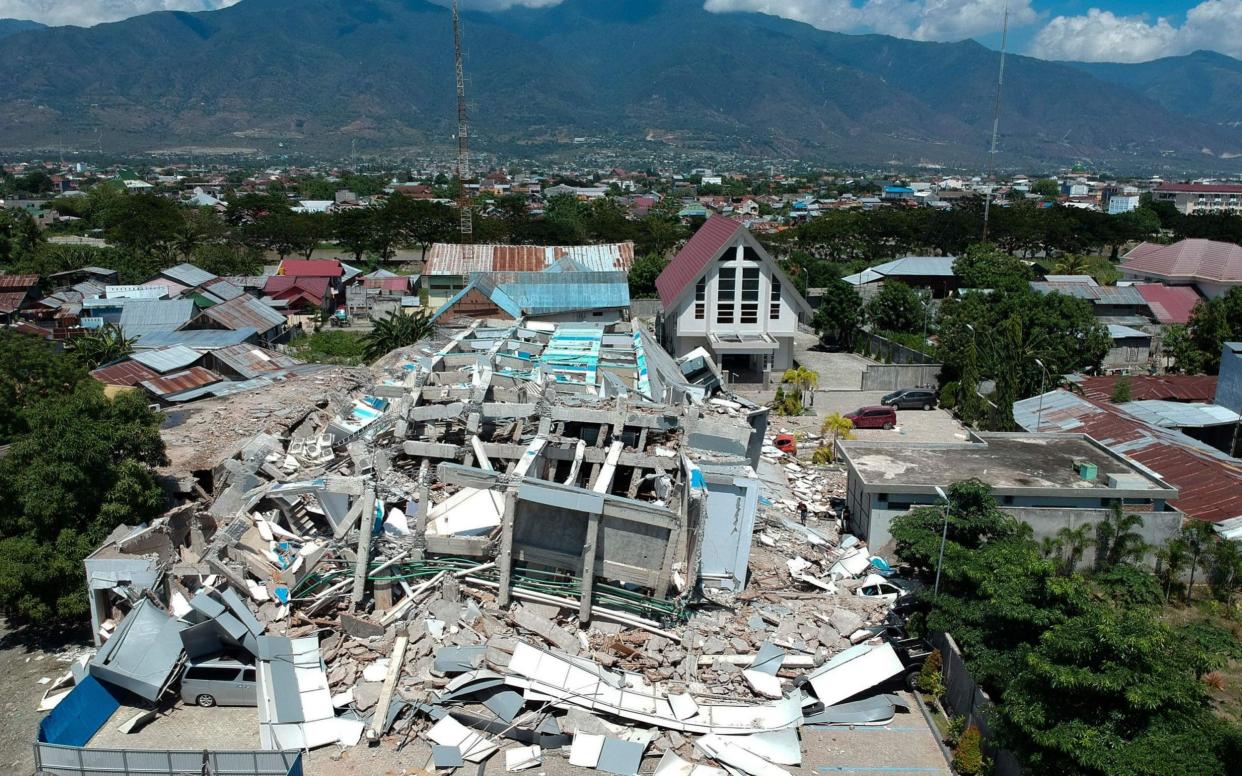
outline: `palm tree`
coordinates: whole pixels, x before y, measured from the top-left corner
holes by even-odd
[[[833,412],[825,418],[821,427],[821,436],[831,436],[831,443],[828,447],[830,460],[835,460],[836,444],[838,440],[849,440],[853,438],[852,433],[853,423],[838,412]]]
[[[1214,532],[1210,524],[1195,520],[1182,528],[1182,538],[1187,542],[1187,548],[1190,558],[1190,572],[1185,599],[1185,603],[1189,604],[1192,597],[1196,573],[1204,555],[1210,552],[1212,543],[1215,539]]]
[[[1054,273],[1065,275],[1082,275],[1089,274],[1090,268],[1090,263],[1085,256],[1078,254],[1067,254],[1054,264]]]
[[[1171,598],[1172,588],[1186,567],[1190,559],[1189,544],[1183,537],[1175,537],[1157,551],[1158,573],[1165,585],[1165,603]]]
[[[402,311],[374,321],[374,327],[364,338],[365,347],[364,356],[369,361],[374,361],[394,350],[412,345],[430,336],[434,328],[431,319],[431,313],[424,308],[412,314]]]
[[[798,398],[801,405],[807,405],[806,392],[814,389],[818,382],[818,373],[801,366],[786,370],[782,377],[782,382],[791,384],[797,387],[799,394]]]
[[[1111,568],[1125,562],[1137,561],[1145,555],[1149,547],[1140,534],[1134,530],[1143,526],[1143,519],[1137,514],[1125,514],[1121,502],[1116,502],[1109,517],[1096,526],[1096,567],[1101,570]]]
[[[103,327],[81,336],[71,339],[68,344],[74,354],[90,369],[116,361],[131,353],[135,339],[126,337],[121,329],[116,324],[106,323]]]
[[[1090,534],[1092,528],[1090,524],[1084,524],[1077,528],[1063,527],[1058,531],[1057,540],[1063,552],[1061,558],[1063,575],[1069,576],[1076,570],[1087,548],[1095,543]]]
[[[1046,536],[1041,539],[1040,544],[1040,553],[1042,557],[1047,558],[1060,557],[1063,545],[1060,539]]]

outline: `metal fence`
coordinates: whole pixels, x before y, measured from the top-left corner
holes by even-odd
[[[99,749],[37,743],[34,747],[36,775],[51,774],[58,776],[303,776],[300,751],[182,751]]]

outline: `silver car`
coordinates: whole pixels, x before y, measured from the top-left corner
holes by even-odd
[[[213,658],[190,663],[185,670],[181,683],[181,696],[184,702],[204,707],[221,706],[257,706],[257,687],[255,667],[230,658]]]

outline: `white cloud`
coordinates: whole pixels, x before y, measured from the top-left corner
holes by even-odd
[[[0,18],[12,18],[32,20],[55,26],[69,25],[82,26],[92,26],[99,23],[115,21],[151,12],[172,10],[195,11],[214,10],[234,4],[240,0],[0,0]]]
[[[1005,0],[866,0],[860,4],[852,0],[706,0],[705,8],[712,12],[756,11],[804,22],[825,30],[848,32],[870,31],[919,40],[954,41],[999,31],[1002,26]],[[1010,0],[1010,24],[1015,27],[1032,23],[1038,18],[1029,0]]]
[[[1178,27],[1164,17],[1120,16],[1093,8],[1086,15],[1054,18],[1040,31],[1033,42],[1032,53],[1042,58],[1087,61],[1138,62],[1205,49],[1217,51],[1234,56],[1242,56],[1242,0],[1205,0],[1189,10],[1184,23]]]

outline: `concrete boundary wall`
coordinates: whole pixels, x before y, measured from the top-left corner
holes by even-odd
[[[994,703],[968,672],[960,650],[950,635],[942,632],[936,632],[931,635],[931,644],[941,652],[942,668],[946,689],[943,703],[948,713],[966,717],[969,723],[977,726],[983,738],[985,751],[994,762],[992,776],[1022,776],[1023,771],[1013,752],[995,747],[991,742],[995,738]]]
[[[860,389],[864,391],[892,391],[904,388],[912,388],[922,386],[936,386],[942,367],[938,364],[870,364],[862,376]]]

